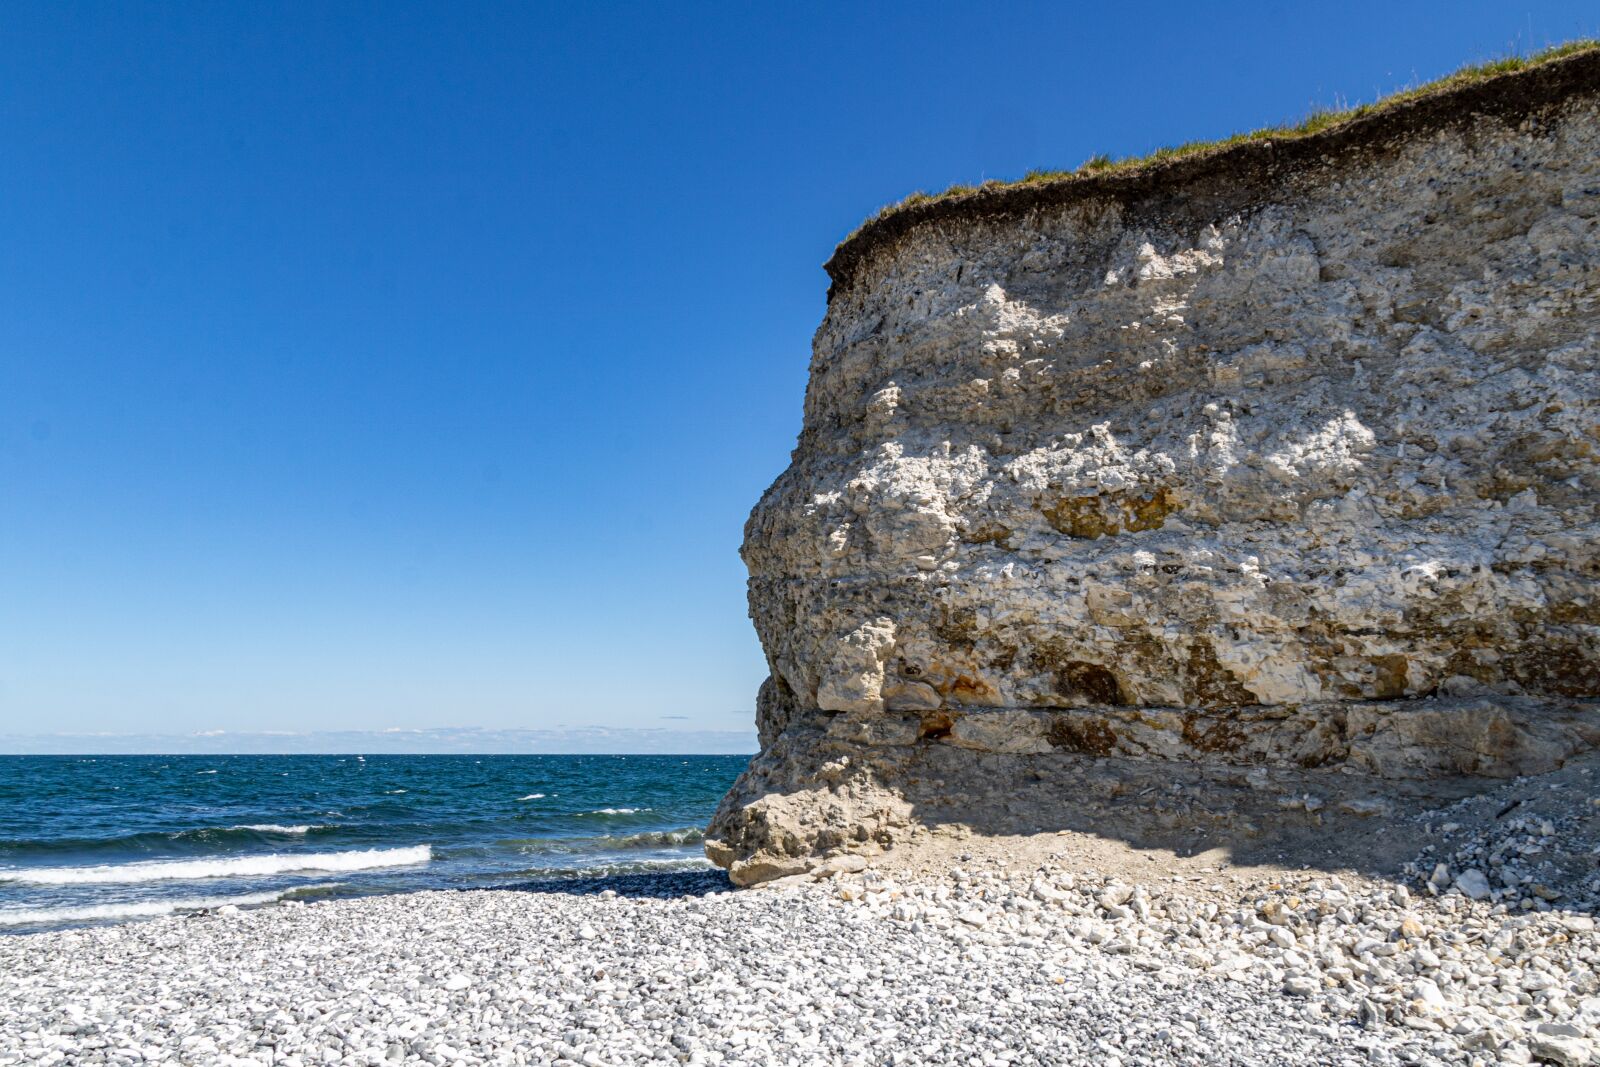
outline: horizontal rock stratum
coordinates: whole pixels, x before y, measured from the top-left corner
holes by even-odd
[[[1600,467],[1600,53],[1588,52],[1409,102],[1292,142],[1263,142],[1105,178],[995,190],[915,208],[868,225],[836,253],[827,315],[815,338],[802,430],[792,463],[755,507],[745,534],[750,610],[772,670],[757,706],[762,749],[712,821],[706,853],[744,883],[801,871],[837,852],[892,848],[932,829],[1087,829],[1136,839],[1259,834],[1267,824],[1372,815],[1406,799],[1469,789],[1473,780],[1547,771],[1600,740]]]

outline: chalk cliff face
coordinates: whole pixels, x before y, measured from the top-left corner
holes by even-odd
[[[802,430],[792,463],[756,506],[746,531],[750,610],[772,668],[757,709],[762,751],[712,823],[707,853],[745,882],[805,869],[832,850],[890,847],[939,823],[1052,829],[1078,820],[1112,826],[1101,804],[1147,778],[1163,797],[1192,779],[1184,801],[1123,805],[1167,828],[1234,817],[1268,774],[1283,790],[1352,796],[1350,813],[1406,790],[1388,782],[1545,771],[1600,737],[1592,700],[1600,691],[1600,62],[1585,55],[1390,112],[1327,137],[1243,149],[1130,176],[983,194],[868,227],[836,255],[828,313],[816,336]]]

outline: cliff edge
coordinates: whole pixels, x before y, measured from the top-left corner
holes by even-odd
[[[791,464],[757,504],[745,531],[750,609],[772,671],[758,698],[761,750],[709,827],[706,853],[742,884],[809,870],[840,853],[895,849],[930,833],[1079,829],[1169,848],[1317,833],[1517,775],[1549,771],[1600,742],[1600,370],[1600,53],[1589,51],[1412,101],[1292,142],[1253,141],[1218,153],[1099,178],[986,191],[909,208],[868,225],[835,254],[828,311],[815,339],[802,430]]]

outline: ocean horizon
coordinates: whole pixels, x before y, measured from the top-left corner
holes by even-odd
[[[551,755],[752,755],[759,749],[753,725],[728,730],[651,727],[560,726],[536,729],[477,727],[396,728],[357,730],[206,730],[181,733],[88,731],[41,733],[0,733],[0,757],[38,755],[96,756],[109,755],[353,755],[357,754],[424,755],[435,754],[480,755],[540,754]]]
[[[183,754],[0,755],[0,932],[19,933],[68,926],[125,921],[228,906],[251,907],[289,901],[446,889],[504,887],[528,881],[708,869],[701,848],[703,827],[748,757],[737,754]]]

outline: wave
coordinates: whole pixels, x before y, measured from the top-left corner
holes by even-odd
[[[547,794],[541,793],[532,793],[517,799],[520,801],[525,801],[545,798]]]
[[[516,849],[525,853],[547,852],[568,855],[595,852],[622,851],[634,849],[657,849],[696,844],[704,841],[704,831],[696,826],[663,831],[647,831],[623,835],[600,835],[589,837],[522,838],[502,839],[497,843],[502,847]]]
[[[644,832],[626,835],[604,836],[591,839],[595,845],[601,848],[613,848],[620,849],[666,847],[704,842],[704,832],[699,828],[685,828],[680,830]]]
[[[497,882],[536,882],[554,880],[577,880],[631,874],[694,872],[716,869],[709,860],[702,857],[682,857],[678,858],[645,858],[604,862],[590,865],[528,868],[523,870],[502,872],[494,876]]]
[[[201,860],[158,861],[115,865],[0,870],[0,882],[46,885],[123,883],[321,872],[343,872],[426,863],[433,857],[430,844],[410,847],[319,853],[289,854],[282,853]]]
[[[278,902],[286,897],[313,888],[322,889],[328,886],[316,886],[232,896],[114,903],[77,907],[25,909],[0,909],[0,928],[33,925],[51,925],[157,917],[181,912],[211,910],[225,906],[244,907]]]
[[[577,869],[579,874],[587,874],[595,871],[624,873],[639,871],[688,871],[704,869],[716,869],[709,859],[702,856],[694,857],[664,858],[645,858],[601,864]]]
[[[611,815],[627,815],[653,811],[649,808],[634,808],[630,807],[620,808],[606,807],[608,808],[596,809],[586,814]]]
[[[41,839],[0,839],[0,855],[9,853],[46,854],[67,851],[80,853],[89,852],[121,852],[170,848],[172,842],[220,843],[229,840],[250,840],[262,835],[279,835],[300,837],[320,831],[338,829],[334,824],[293,824],[261,823],[223,826],[195,827],[178,830],[137,830],[120,836]]]

